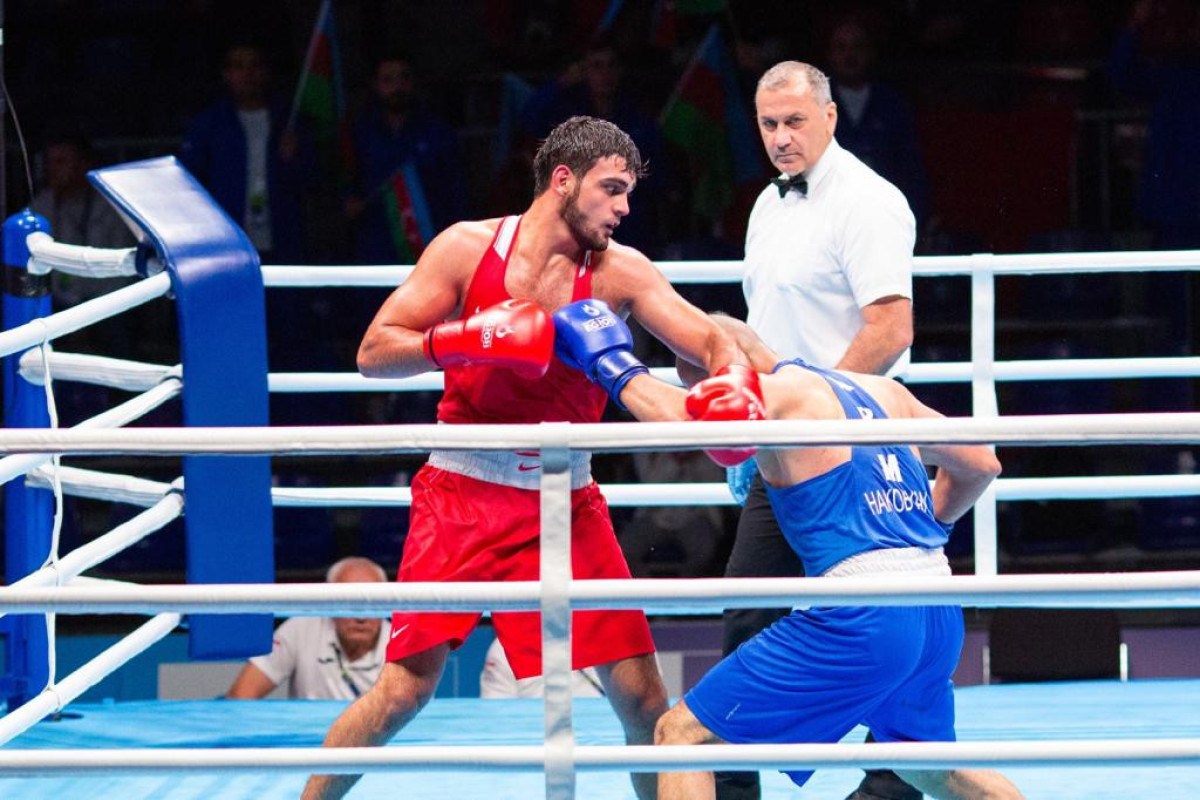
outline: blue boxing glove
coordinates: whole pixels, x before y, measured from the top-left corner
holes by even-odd
[[[753,457],[739,464],[726,468],[726,475],[727,485],[734,500],[740,506],[745,506],[754,479],[758,472],[756,458]]]
[[[553,314],[555,329],[555,353],[566,364],[585,373],[588,378],[605,390],[614,401],[624,410],[619,398],[622,388],[635,376],[650,371],[632,353],[632,336],[625,322],[602,300],[586,299],[564,306]]]

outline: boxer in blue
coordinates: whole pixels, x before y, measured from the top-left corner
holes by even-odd
[[[747,642],[711,670],[657,725],[655,744],[837,742],[859,723],[870,728],[878,742],[955,740],[952,675],[964,640],[962,614],[958,606],[924,607],[833,607],[796,610]],[[887,574],[913,578],[951,574],[942,550],[951,528],[1000,472],[1000,464],[988,446],[836,446],[763,451],[756,456],[773,510],[809,575],[840,576]],[[818,369],[798,360],[782,361],[745,324],[728,317],[716,317],[743,349],[752,368],[732,366],[710,377],[684,361],[677,362],[681,378],[692,387],[688,393],[632,369],[618,400],[641,421],[687,420],[934,418],[941,417],[891,378]],[[603,370],[594,365],[619,361],[628,368],[628,336],[623,322],[600,304],[586,299],[555,312],[556,349],[565,362],[601,379]],[[898,770],[903,780],[937,798],[1020,798],[1016,786],[991,770]],[[659,800],[694,800],[716,796],[712,772],[659,774]],[[755,454],[751,449],[709,451],[717,462],[729,467]],[[788,772],[802,786],[812,772]],[[932,490],[924,464],[938,468]]]

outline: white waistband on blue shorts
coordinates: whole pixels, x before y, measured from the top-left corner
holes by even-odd
[[[536,452],[490,451],[460,451],[432,450],[427,464],[434,467],[479,480],[522,489],[539,490],[542,471],[540,458]],[[572,490],[584,488],[592,482],[590,467],[591,453],[571,450],[570,455],[570,485]]]
[[[823,573],[821,577],[847,577],[876,574],[890,574],[920,576],[947,576],[951,574],[950,566],[942,548],[923,548],[911,547],[868,550],[849,557],[839,562]]]

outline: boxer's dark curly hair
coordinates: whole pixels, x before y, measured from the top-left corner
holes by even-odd
[[[645,174],[645,167],[637,147],[629,136],[617,126],[605,120],[587,116],[574,116],[556,126],[541,144],[534,158],[533,167],[535,183],[534,195],[539,196],[548,188],[551,175],[558,165],[565,165],[580,179],[601,159],[611,156],[618,156],[626,162],[627,170],[638,179]]]

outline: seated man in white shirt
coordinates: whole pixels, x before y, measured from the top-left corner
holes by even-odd
[[[228,699],[255,699],[265,697],[286,681],[289,699],[334,699],[352,701],[370,688],[375,682],[384,664],[389,626],[380,618],[349,618],[293,617],[278,627],[274,634],[272,650],[269,654],[250,658],[226,694]],[[327,582],[385,582],[386,574],[378,564],[366,558],[350,557],[337,562],[328,569]]]
[[[486,654],[484,666],[480,676],[480,697],[486,699],[519,698],[533,698],[542,696],[544,684],[541,676],[533,677],[517,680],[509,664],[499,640],[494,639]],[[576,697],[603,697],[604,693],[599,677],[594,668],[589,667],[582,670],[574,670],[571,677],[572,695]]]

